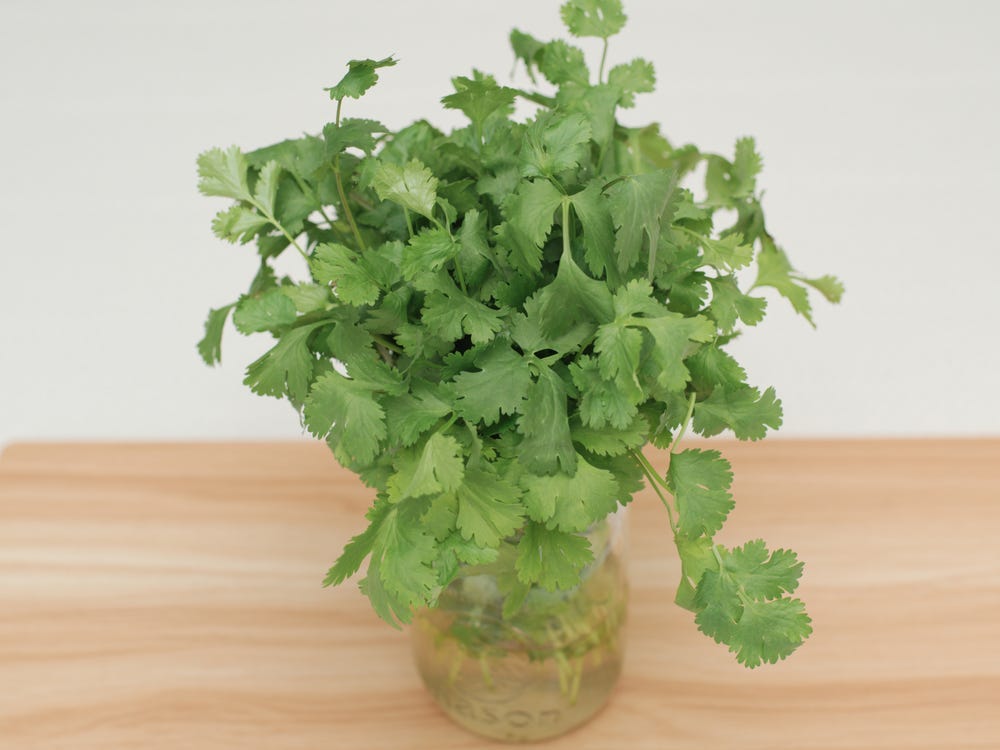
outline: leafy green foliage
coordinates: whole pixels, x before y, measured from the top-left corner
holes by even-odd
[[[376,493],[365,530],[350,541],[324,582],[337,585],[368,566],[360,585],[379,615],[393,624],[408,621],[416,607],[431,606],[463,565],[504,563],[508,566],[506,613],[514,612],[534,588],[572,589],[593,555],[582,533],[633,496],[647,479],[663,493],[683,570],[675,601],[695,613],[696,625],[750,666],[783,658],[810,633],[802,602],[790,598],[803,568],[792,551],[769,552],[761,540],[729,550],[713,541],[733,506],[731,466],[716,450],[678,450],[675,443],[688,429],[707,437],[730,429],[740,440],[755,440],[781,425],[782,407],[772,389],[757,390],[725,346],[743,328],[761,323],[772,291],[812,322],[811,293],[838,302],[844,289],[835,277],[799,274],[766,227],[758,183],[763,162],[752,138],[740,138],[728,156],[670,143],[656,123],[636,128],[618,122],[618,111],[655,86],[654,65],[641,57],[605,61],[609,41],[627,20],[619,0],[568,0],[561,15],[572,36],[601,39],[602,60],[594,73],[579,46],[513,31],[510,44],[533,81],[539,73],[556,89],[546,93],[502,85],[479,69],[454,78],[442,105],[464,113],[469,125],[444,133],[422,119],[395,131],[374,120],[342,116],[395,59],[352,60],[343,79],[329,89],[336,115],[318,131],[249,151],[213,148],[198,156],[198,190],[230,201],[211,222],[216,237],[255,251],[256,274],[234,303],[210,311],[198,351],[208,365],[220,361],[222,334],[230,314],[239,333],[270,336],[270,348],[247,367],[245,382],[257,394],[289,399],[305,426]],[[274,261],[291,247],[303,262],[300,276],[278,277]],[[673,452],[662,476],[639,453],[648,442]],[[539,107],[526,119],[517,119],[519,97]]]

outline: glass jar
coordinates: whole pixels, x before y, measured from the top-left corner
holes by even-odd
[[[463,727],[486,737],[514,742],[535,741],[560,735],[587,721],[605,705],[621,672],[623,653],[623,633],[627,596],[624,553],[625,535],[623,508],[586,532],[595,558],[581,573],[579,584],[570,590],[550,592],[535,586],[529,591],[521,607],[511,617],[503,617],[504,576],[513,576],[514,543],[505,543],[496,563],[464,567],[440,596],[437,607],[416,613],[411,634],[416,666],[426,686],[444,712]]]

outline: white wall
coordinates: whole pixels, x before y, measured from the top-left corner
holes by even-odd
[[[321,88],[338,81],[349,58],[395,54],[403,61],[348,115],[373,117],[397,127],[420,115],[445,126],[458,121],[436,105],[451,76],[479,67],[505,78],[512,64],[505,37],[514,24],[545,38],[560,33],[556,0],[440,0],[147,2],[4,0],[0,6],[0,280],[0,373],[0,444],[13,439],[296,436],[302,433],[289,406],[254,396],[241,386],[242,369],[267,343],[227,336],[223,367],[212,371],[201,364],[194,349],[207,307],[229,301],[254,272],[253,250],[217,242],[208,226],[220,203],[196,194],[194,157],[206,147],[236,143],[248,148],[320,128],[334,113]],[[983,0],[691,1],[625,0],[631,23],[611,47],[612,61],[640,54],[654,60],[661,80],[657,94],[643,96],[630,121],[660,120],[672,138],[725,152],[740,135],[754,134],[767,163],[763,177],[770,225],[802,271],[840,274],[849,290],[841,308],[818,307],[816,332],[774,300],[770,318],[739,345],[737,352],[758,384],[776,386],[786,405],[785,435],[997,434],[1000,430],[996,313],[1000,264],[996,218],[1000,201],[1000,5]]]

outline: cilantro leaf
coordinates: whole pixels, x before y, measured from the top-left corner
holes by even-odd
[[[316,381],[306,400],[304,412],[305,425],[313,435],[327,440],[339,461],[349,466],[369,464],[376,456],[387,435],[384,410],[374,398],[372,391],[334,371],[330,371],[319,377]]]
[[[397,472],[389,481],[389,498],[392,503],[410,498],[445,492],[452,492],[457,488],[464,475],[464,464],[461,448],[455,438],[435,432],[425,443],[419,454],[407,453],[402,454],[397,464]]]
[[[270,225],[270,221],[252,209],[247,208],[239,204],[235,204],[229,208],[218,213],[212,223],[213,233],[221,239],[234,243],[238,242],[244,244],[250,242],[261,230]]]
[[[378,531],[390,507],[387,503],[377,500],[366,515],[370,523],[361,534],[353,537],[345,546],[341,554],[330,569],[323,581],[323,586],[338,585],[357,572],[365,559],[370,553]]]
[[[413,387],[411,392],[389,397],[383,402],[387,418],[387,427],[390,436],[404,446],[409,446],[418,441],[421,435],[432,428],[451,412],[451,406],[439,397],[432,385],[418,382]]]
[[[716,386],[724,386],[732,388],[738,388],[745,385],[746,372],[733,357],[720,348],[713,346],[704,346],[684,362],[690,371],[695,388],[702,393],[710,391]]]
[[[722,566],[715,570],[707,569],[695,590],[694,605],[699,611],[695,618],[699,629],[720,643],[725,643],[741,663],[752,668],[764,663],[774,663],[789,656],[812,631],[811,622],[801,601],[780,595],[794,590],[802,568],[795,561],[794,554],[781,550],[769,556],[761,540],[730,551],[718,546]]]
[[[840,302],[845,291],[843,284],[838,278],[831,275],[825,275],[818,278],[807,278],[799,276],[797,278],[806,284],[812,287],[821,293],[829,302],[836,303]]]
[[[587,154],[587,145],[591,141],[592,132],[584,115],[573,114],[558,116],[551,112],[540,112],[529,125],[526,132],[520,160],[521,174],[525,177],[554,177],[565,171],[577,167]]]
[[[567,391],[562,379],[551,368],[542,366],[537,381],[530,386],[518,425],[519,430],[525,436],[519,448],[525,468],[536,474],[552,474],[558,471],[572,475],[576,469],[576,452],[572,444],[567,413]]]
[[[528,74],[532,82],[537,82],[534,73],[537,63],[537,58],[545,44],[532,36],[517,29],[513,29],[509,36],[509,41],[516,60],[524,63]]]
[[[421,311],[421,318],[426,327],[437,336],[446,341],[454,341],[462,337],[463,331],[468,334],[474,344],[490,343],[503,326],[502,313],[462,294],[445,294],[435,291],[426,298],[424,306]]]
[[[693,428],[702,435],[709,436],[718,434],[727,428],[732,430],[738,439],[755,441],[765,437],[767,428],[778,429],[782,422],[782,408],[773,388],[768,388],[762,395],[755,387],[744,386],[735,388],[717,387],[708,398],[695,404]]]
[[[481,546],[496,547],[500,541],[514,533],[523,523],[524,510],[519,501],[520,490],[489,472],[469,467],[466,471],[465,477],[457,490],[458,502],[457,527],[465,539],[472,539]]]
[[[309,261],[313,277],[319,283],[333,285],[339,299],[350,305],[371,305],[377,301],[382,291],[380,275],[370,255],[361,256],[345,246],[337,243],[323,243],[317,247]]]
[[[205,323],[205,336],[197,343],[197,349],[204,362],[210,366],[221,362],[221,340],[226,320],[235,303],[216,309],[210,310]]]
[[[527,274],[537,274],[541,267],[542,257],[541,247],[551,231],[555,218],[555,212],[561,203],[563,197],[549,181],[536,179],[522,182],[516,193],[510,196],[503,207],[506,221],[499,229],[499,238],[511,253],[510,260],[515,268]]]
[[[372,177],[371,185],[381,200],[390,201],[419,214],[433,220],[433,210],[437,200],[438,180],[424,164],[417,159],[413,159],[403,166],[384,161],[379,162]]]
[[[291,325],[297,320],[297,313],[294,303],[280,288],[275,287],[257,296],[245,296],[241,298],[236,307],[233,317],[234,324],[241,333],[247,334],[255,332],[271,331]]]
[[[691,375],[682,361],[691,346],[691,342],[707,342],[715,336],[715,328],[710,321],[700,316],[688,318],[676,313],[667,313],[659,317],[636,319],[636,323],[644,327],[652,337],[654,344],[650,352],[650,360],[655,369],[656,381],[660,387],[669,390],[683,390]]]
[[[766,242],[757,257],[758,267],[758,273],[754,287],[766,286],[774,288],[791,303],[796,312],[802,315],[811,325],[815,325],[812,316],[812,310],[807,290],[796,278],[792,267],[785,252],[772,243]]]
[[[197,162],[199,178],[198,189],[203,195],[225,197],[248,202],[252,199],[248,185],[248,166],[245,156],[238,147],[233,146],[224,151],[218,148],[213,148],[199,155]]]
[[[738,319],[750,326],[754,326],[764,318],[767,302],[764,298],[748,296],[740,290],[734,277],[729,275],[708,279],[712,289],[712,299],[707,312],[718,324],[722,333],[730,333],[734,328]]]
[[[578,267],[570,252],[563,251],[555,279],[538,293],[539,305],[539,319],[542,330],[547,336],[558,337],[564,334],[576,324],[582,322],[598,324],[612,321],[614,315],[612,294],[604,283],[588,276]]]
[[[248,366],[244,383],[256,394],[281,398],[287,395],[294,405],[301,405],[304,401],[313,377],[314,366],[317,360],[308,347],[308,339],[313,330],[322,325],[328,325],[331,321],[321,321],[313,324],[293,328],[283,334],[277,344]]]
[[[584,425],[599,429],[609,425],[618,429],[627,429],[638,412],[636,403],[614,383],[601,377],[597,360],[588,356],[581,356],[569,368],[574,383],[580,392],[579,413]]]
[[[325,154],[329,157],[333,157],[349,148],[356,148],[370,155],[375,148],[376,144],[375,133],[387,133],[388,129],[380,122],[368,119],[344,118],[338,123],[329,123],[323,127],[323,138],[325,142]]]
[[[596,37],[605,39],[618,33],[625,24],[627,17],[624,13],[620,0],[569,0],[561,6],[561,15],[564,22],[571,34],[578,37]]]
[[[508,346],[494,346],[475,361],[478,372],[463,372],[454,378],[453,388],[456,395],[455,410],[464,419],[473,424],[481,421],[487,425],[498,422],[501,413],[512,414],[519,412],[531,386],[531,376],[527,361]]]
[[[329,92],[330,100],[340,100],[347,97],[358,99],[378,81],[379,77],[376,71],[381,68],[397,65],[397,61],[390,56],[380,60],[366,59],[348,61],[348,73],[335,86],[324,89]]]
[[[567,83],[575,83],[586,87],[589,82],[589,73],[582,50],[561,40],[556,40],[551,42],[544,44],[536,57],[537,67],[547,80],[557,86]]]
[[[605,517],[617,507],[619,488],[618,482],[614,474],[608,470],[597,468],[582,457],[577,456],[577,472],[572,477],[561,473],[551,476],[523,475],[520,482],[525,491],[523,502],[529,517],[536,522],[543,523],[549,528],[567,532],[579,532],[585,530],[596,521]]]
[[[410,239],[402,258],[401,268],[404,278],[413,279],[418,275],[427,271],[438,271],[447,263],[453,260],[461,250],[460,246],[444,227],[424,230]]]
[[[615,456],[622,455],[645,444],[649,434],[649,425],[643,417],[637,415],[625,429],[619,429],[608,426],[597,428],[584,424],[581,417],[577,415],[570,423],[572,440],[591,453],[604,456]]]
[[[608,73],[608,83],[621,91],[620,102],[623,107],[629,108],[634,106],[634,95],[638,93],[645,93],[652,92],[655,88],[656,78],[653,64],[641,58],[637,58],[628,63],[615,66]]]
[[[616,287],[620,282],[614,251],[615,238],[610,207],[602,192],[601,180],[594,180],[589,183],[585,189],[575,194],[570,198],[575,214],[583,227],[582,238],[584,249],[584,258],[589,269],[597,277],[607,274],[607,279]]]
[[[512,113],[516,94],[515,90],[497,85],[495,77],[474,69],[472,78],[456,77],[451,80],[456,92],[442,98],[442,103],[447,108],[460,110],[469,117],[478,133],[482,132],[483,125],[489,117],[495,114],[508,115]]]
[[[662,220],[666,218],[668,222],[667,209],[677,188],[677,174],[664,169],[653,172],[625,177],[607,190],[611,212],[617,232],[615,246],[619,270],[627,273],[638,261],[643,245],[643,236],[647,238],[649,248],[656,248],[659,241]]]
[[[518,554],[515,565],[519,580],[526,584],[537,584],[548,591],[565,590],[579,584],[581,570],[594,559],[590,543],[584,536],[549,529],[541,524],[530,522],[525,527],[525,532],[518,544]]]
[[[703,535],[712,536],[721,528],[727,516],[735,505],[729,491],[733,476],[729,462],[724,459],[718,451],[707,451],[692,449],[672,455],[666,478],[669,489],[676,499],[678,514],[678,526],[680,533],[692,537]]]

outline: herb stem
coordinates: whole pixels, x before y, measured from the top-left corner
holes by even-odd
[[[653,468],[645,458],[639,451],[633,450],[630,452],[647,478],[649,484],[654,490],[667,510],[669,523],[672,530],[676,537],[678,530],[673,509],[670,503],[665,496],[660,488],[660,481],[658,475]]]
[[[605,66],[608,48],[608,38],[603,38],[603,46],[599,69],[598,76],[598,84],[603,83],[604,70]]]
[[[686,415],[679,431],[670,447],[670,454],[673,455],[676,451],[677,446],[685,435],[692,418],[696,399],[696,393],[691,393]]]
[[[554,107],[556,103],[555,99],[536,92],[531,92],[520,89],[514,89],[515,94],[531,102],[550,108]]]
[[[360,250],[367,251],[367,247],[360,233],[354,218],[345,193],[340,168],[340,154],[338,153],[334,159],[333,170],[338,193],[344,213],[353,234]],[[339,127],[341,119],[341,114],[343,98],[338,99],[335,124]]]
[[[414,235],[414,231],[411,217],[408,208],[407,210],[404,206],[403,210],[408,231],[409,236],[411,240]]]
[[[385,337],[379,334],[371,334],[372,338],[379,344],[386,349],[398,354],[404,354],[403,350],[397,345],[391,342]]]

